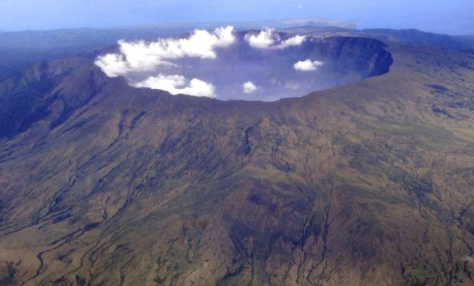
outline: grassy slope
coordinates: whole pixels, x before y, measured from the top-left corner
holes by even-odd
[[[331,90],[273,103],[225,102],[185,97],[173,97],[153,91],[132,89],[119,80],[108,80],[100,92],[58,127],[50,131],[47,122],[38,123],[22,135],[0,144],[0,213],[0,284],[49,285],[455,285],[472,285],[474,268],[466,258],[474,254],[473,164],[474,120],[474,55],[393,44],[389,46],[396,62],[389,74]],[[71,75],[58,84],[58,89],[67,93]]]

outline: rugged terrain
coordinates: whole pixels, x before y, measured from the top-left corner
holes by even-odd
[[[474,285],[474,54],[468,51],[410,44],[402,41],[386,41],[394,62],[387,74],[302,97],[271,102],[218,101],[130,87],[123,78],[108,79],[93,63],[94,55],[58,60],[35,66],[18,76],[4,81],[0,90],[0,285]]]

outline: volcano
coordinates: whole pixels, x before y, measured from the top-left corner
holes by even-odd
[[[385,31],[324,31],[301,27],[297,31],[308,39],[304,44],[280,50],[258,50],[245,43],[245,33],[238,37],[240,43],[220,49],[213,61],[181,58],[170,75],[201,78],[216,85],[217,99],[175,94],[159,89],[134,87],[135,76],[140,82],[151,74],[129,74],[111,77],[95,64],[99,56],[120,51],[116,47],[80,56],[53,60],[34,66],[0,83],[0,260],[0,285],[395,285],[473,285],[474,213],[472,189],[474,182],[474,53],[465,47],[456,46],[457,37],[450,42],[450,48],[407,40],[404,34]],[[316,67],[315,60],[324,63],[301,77],[293,64],[308,60]],[[257,89],[253,94],[242,93],[242,84],[251,81]],[[297,80],[302,89],[284,88]],[[280,35],[284,40],[296,36],[289,31]],[[253,100],[229,100],[252,95]],[[307,89],[331,88],[304,94]]]

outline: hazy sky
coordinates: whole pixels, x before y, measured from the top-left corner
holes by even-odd
[[[100,27],[147,24],[170,22],[197,22],[270,20],[296,18],[325,18],[345,20],[356,20],[360,22],[359,28],[415,28],[428,31],[456,34],[474,34],[474,0],[241,0],[237,1],[225,0],[0,0],[0,30],[50,29],[80,27]]]

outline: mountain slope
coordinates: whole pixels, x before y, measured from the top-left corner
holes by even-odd
[[[464,52],[389,43],[395,63],[388,74],[296,99],[285,99],[273,103],[221,101],[183,96],[172,96],[164,92],[130,88],[122,78],[109,79],[85,59],[75,59],[54,63],[37,73],[52,83],[35,106],[59,106],[7,133],[0,140],[0,284],[11,285],[472,285],[474,234],[473,182],[474,144],[474,55]],[[3,97],[15,96],[11,91],[12,83],[2,84]],[[24,76],[25,90],[35,81],[35,76]]]

